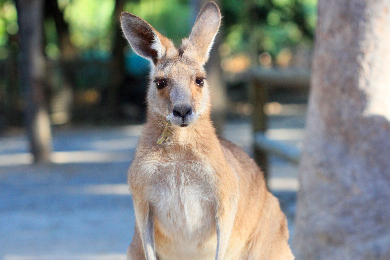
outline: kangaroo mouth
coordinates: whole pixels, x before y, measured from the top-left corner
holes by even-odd
[[[192,124],[195,118],[195,117],[191,115],[184,118],[180,117],[180,118],[177,116],[173,116],[171,115],[167,117],[168,122],[169,121],[174,125],[178,127],[187,127]]]

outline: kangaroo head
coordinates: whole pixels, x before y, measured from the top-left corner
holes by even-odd
[[[147,94],[147,100],[149,112],[164,118],[177,126],[187,126],[195,121],[204,114],[209,112],[210,108],[209,87],[207,83],[204,66],[208,59],[210,50],[220,25],[221,15],[218,6],[213,2],[208,2],[202,9],[199,14],[193,27],[189,37],[183,40],[181,45],[177,50],[171,41],[155,30],[152,26],[142,19],[129,13],[122,13],[121,18],[121,25],[125,36],[132,47],[137,54],[151,61],[151,67],[150,82]]]

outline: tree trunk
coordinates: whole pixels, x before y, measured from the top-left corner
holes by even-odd
[[[7,95],[8,99],[7,110],[7,119],[10,125],[14,126],[18,126],[22,125],[22,121],[20,115],[20,107],[19,103],[20,95],[19,85],[18,58],[18,46],[17,37],[17,35],[10,36],[9,50],[10,50],[9,64],[8,79],[8,88]]]
[[[125,67],[125,55],[124,50],[127,45],[127,42],[124,37],[120,24],[120,16],[124,9],[125,4],[125,0],[115,0],[115,8],[113,14],[113,18],[112,23],[114,27],[115,32],[112,53],[112,77],[108,91],[109,95],[109,106],[110,114],[115,116],[120,109],[120,102],[118,102],[120,88],[123,83],[125,79],[126,74]]]
[[[308,117],[304,149],[300,167],[300,181],[294,242],[297,259],[355,259],[389,259],[390,251],[390,74],[390,0],[370,0],[332,1],[320,0],[318,8],[318,22],[316,34],[315,55],[313,64],[312,87],[309,102]]]
[[[51,134],[50,121],[45,103],[43,87],[44,81],[45,64],[42,49],[43,34],[42,30],[43,14],[43,4],[42,0],[20,0],[16,2],[18,14],[21,59],[20,68],[21,82],[25,97],[26,107],[26,125],[30,144],[30,148],[36,162],[49,162],[51,150]]]

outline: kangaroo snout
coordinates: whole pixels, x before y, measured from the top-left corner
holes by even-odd
[[[188,125],[188,117],[191,116],[192,112],[192,107],[188,104],[182,104],[180,105],[175,105],[173,109],[173,114],[176,119],[180,119],[181,120],[181,124],[179,125],[183,126],[183,127]]]

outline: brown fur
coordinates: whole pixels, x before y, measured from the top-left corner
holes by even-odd
[[[279,206],[277,199],[267,190],[262,172],[252,159],[239,148],[231,143],[217,137],[210,118],[209,88],[206,79],[203,87],[196,84],[194,79],[207,76],[203,67],[208,58],[208,52],[219,27],[220,14],[217,6],[213,3],[208,3],[200,13],[189,38],[184,40],[179,52],[169,40],[157,33],[151,26],[141,19],[128,14],[122,14],[122,27],[127,38],[134,49],[141,55],[153,61],[150,84],[147,97],[148,107],[147,120],[134,159],[130,168],[128,180],[132,192],[136,217],[136,230],[128,252],[128,259],[135,260],[208,259],[256,260],[263,259],[294,259],[288,244],[288,236],[287,221]],[[176,104],[190,104],[193,111],[186,127],[181,127],[176,118],[172,117],[172,110]],[[164,131],[167,119],[172,120],[171,133],[168,140],[161,144],[156,143]],[[134,34],[134,29],[129,29],[134,23],[140,31],[147,31],[147,40],[132,39],[132,37],[146,38],[142,33]],[[166,79],[167,87],[157,90],[154,79]],[[150,45],[137,46],[148,41]],[[150,39],[150,35],[157,38]]]

